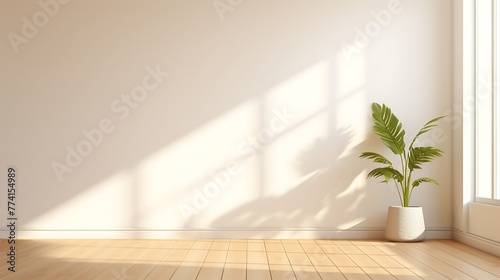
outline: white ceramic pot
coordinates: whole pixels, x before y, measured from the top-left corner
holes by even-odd
[[[388,210],[386,229],[385,238],[391,241],[412,242],[421,241],[425,239],[425,225],[422,207],[416,206],[405,207],[397,206],[390,206]]]

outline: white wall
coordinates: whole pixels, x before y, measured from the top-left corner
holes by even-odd
[[[380,237],[383,232],[387,205],[398,205],[397,191],[374,180],[365,180],[366,172],[375,165],[358,158],[359,152],[372,149],[383,151],[379,140],[371,135],[370,103],[374,101],[388,104],[404,123],[410,137],[430,118],[451,112],[452,1],[410,0],[223,1],[215,10],[212,0],[194,1],[66,1],[8,1],[0,3],[0,62],[1,90],[0,125],[2,134],[0,165],[4,169],[12,165],[18,168],[17,213],[22,237],[167,237],[172,236],[229,237]],[[413,203],[424,206],[426,224],[432,236],[447,237],[452,225],[452,125],[445,120],[437,133],[423,140],[443,148],[447,156],[430,165],[425,174],[439,180],[443,187],[423,186],[414,192]],[[0,201],[6,202],[6,192],[0,192]],[[78,158],[72,151],[86,154]],[[6,170],[0,176],[5,182]],[[0,218],[7,219],[3,209]]]

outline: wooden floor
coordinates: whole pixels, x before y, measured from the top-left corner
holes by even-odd
[[[101,280],[178,279],[182,280],[199,279],[249,280],[284,279],[434,279],[500,279],[500,259],[454,241],[444,240],[435,241],[431,240],[419,243],[393,243],[382,241],[312,240],[248,240],[220,239],[204,240],[16,240],[16,272],[7,271],[8,244],[5,239],[0,241],[0,279],[70,279]]]

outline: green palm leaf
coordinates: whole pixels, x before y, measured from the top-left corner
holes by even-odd
[[[382,181],[389,184],[390,180],[394,180],[398,182],[401,182],[404,178],[402,174],[397,170],[391,167],[385,167],[381,168],[376,168],[369,172],[367,176],[368,178],[373,177],[373,178],[384,177],[384,181]]]
[[[387,164],[391,166],[392,166],[392,161],[391,163],[388,159],[381,155],[377,153],[371,152],[365,152],[360,155],[360,158],[372,159],[375,162],[383,164]]]
[[[438,157],[440,157],[443,155],[443,151],[437,148],[432,147],[428,146],[429,147],[421,147],[411,148],[410,150],[408,164],[408,168],[412,171],[416,169],[421,169],[421,165],[424,163],[429,162]]]
[[[419,178],[414,181],[413,180],[412,186],[415,187],[419,186],[422,183],[431,183],[436,185],[439,186],[439,183],[435,180],[431,178],[426,177],[422,177],[420,178]]]
[[[424,177],[412,181],[412,177],[414,170],[421,169],[423,164],[431,161],[443,155],[443,151],[437,148],[431,147],[412,147],[419,137],[437,126],[437,122],[445,116],[435,118],[427,122],[414,137],[411,145],[407,146],[404,140],[405,132],[400,121],[385,104],[372,103],[372,116],[374,120],[373,131],[382,140],[383,144],[393,152],[400,160],[400,168],[395,169],[389,159],[375,152],[367,152],[361,153],[359,157],[371,160],[376,163],[382,164],[386,167],[376,168],[370,171],[367,176],[369,178],[383,178],[383,182],[388,183],[394,180],[402,207],[408,207],[413,189],[423,183],[440,184],[432,178]]]
[[[437,123],[435,123],[446,116],[439,116],[441,117],[437,117],[427,122],[420,130],[416,135],[412,141],[410,147],[410,148],[413,147],[414,142],[423,134],[424,134],[432,129],[432,128],[437,126]]]
[[[382,105],[373,102],[372,107],[372,115],[374,119],[374,124],[373,129],[374,133],[380,137],[385,146],[387,146],[394,154],[399,155],[403,153],[405,149],[405,144],[404,139],[405,131],[406,130],[402,129],[402,124],[399,120],[391,111],[391,109],[384,104]]]

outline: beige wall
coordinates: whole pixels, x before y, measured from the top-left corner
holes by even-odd
[[[151,237],[193,233],[202,237],[237,236],[325,236],[378,237],[383,231],[387,206],[398,204],[396,191],[373,180],[365,180],[367,169],[374,166],[356,157],[361,151],[383,147],[370,133],[370,105],[372,101],[388,103],[405,124],[408,136],[413,136],[424,122],[437,115],[450,114],[453,107],[451,87],[452,1],[410,0],[340,1],[313,0],[309,1],[211,1],[7,1],[0,2],[0,68],[2,102],[0,102],[1,146],[0,167],[17,166],[19,179],[17,202],[20,229],[23,236],[44,237],[46,233],[68,237],[97,236]],[[452,124],[444,120],[439,131],[423,140],[438,145],[447,155],[430,165],[425,174],[439,180],[443,187],[422,186],[415,192],[413,202],[424,207],[427,226],[433,236],[447,236],[452,225]],[[0,192],[0,200],[6,201],[6,192]]]

